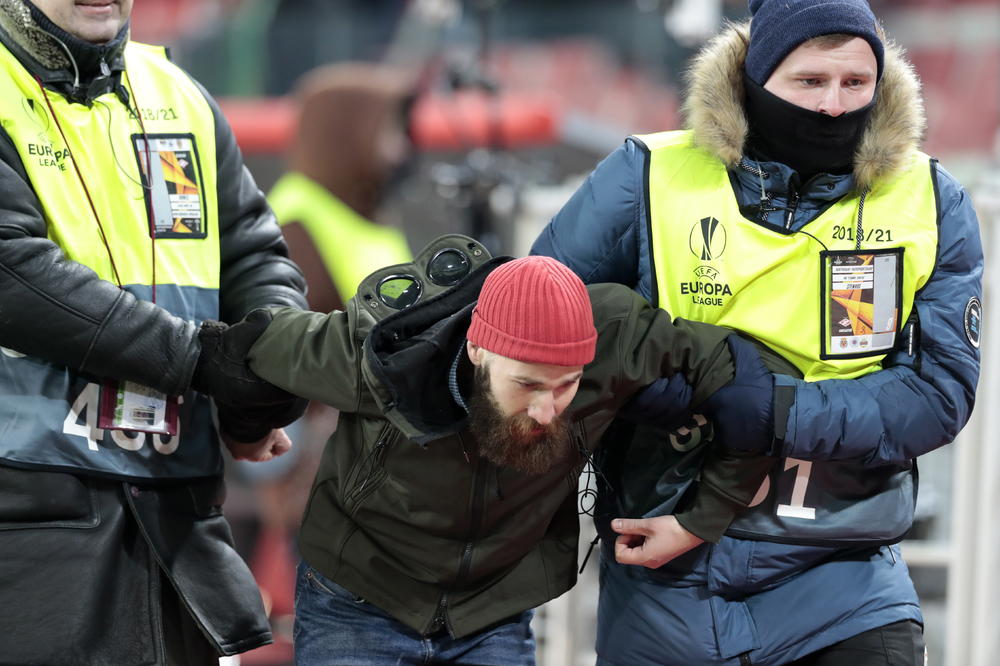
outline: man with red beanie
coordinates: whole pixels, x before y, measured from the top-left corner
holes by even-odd
[[[301,561],[296,599],[296,664],[380,665],[390,663],[534,664],[531,609],[567,591],[576,580],[578,528],[577,477],[620,406],[636,391],[658,378],[681,373],[692,387],[694,404],[732,385],[734,372],[723,328],[676,320],[621,285],[585,285],[570,269],[547,257],[490,259],[482,246],[463,236],[450,236],[424,250],[412,264],[387,267],[367,278],[344,312],[325,314],[279,309],[268,312],[270,322],[245,357],[254,373],[291,392],[340,409],[339,426],[325,449],[300,534]],[[736,514],[749,503],[762,480],[766,458],[718,450],[709,454],[695,502],[677,517],[672,538],[677,553],[718,537]],[[230,327],[235,336],[245,324]]]

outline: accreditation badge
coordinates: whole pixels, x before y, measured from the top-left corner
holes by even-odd
[[[883,354],[894,348],[900,327],[902,294],[903,248],[858,251],[821,251],[821,359],[853,358]]]
[[[200,164],[194,134],[132,134],[133,145],[143,182],[148,214],[157,238],[179,238],[201,239],[206,237],[206,230],[203,189]]]
[[[175,436],[178,430],[178,396],[169,396],[146,386],[128,381],[119,382],[112,380],[105,380],[102,384],[99,411],[98,427],[102,429],[125,430]]]

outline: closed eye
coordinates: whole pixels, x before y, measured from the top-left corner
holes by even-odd
[[[579,380],[575,378],[574,380],[566,382],[562,384],[555,390],[555,394],[559,395],[571,389],[578,384]]]

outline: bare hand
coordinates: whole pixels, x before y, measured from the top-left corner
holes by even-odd
[[[234,460],[248,460],[254,462],[263,462],[271,460],[289,451],[292,447],[292,442],[285,433],[284,429],[272,429],[266,436],[256,442],[246,443],[235,441],[224,432],[221,433],[223,441],[228,449]]]
[[[614,519],[611,524],[613,530],[619,534],[615,543],[615,555],[618,562],[623,564],[640,565],[655,569],[701,544],[703,540],[684,529],[673,515],[641,519]]]

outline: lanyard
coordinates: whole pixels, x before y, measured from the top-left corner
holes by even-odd
[[[84,192],[100,233],[101,238],[108,255],[116,282],[119,288],[124,288],[113,256],[107,236],[86,182],[81,173],[58,117],[54,110],[46,90],[40,78],[34,76],[43,94],[46,104],[65,145],[67,153],[72,163],[79,182]],[[145,169],[140,169],[141,187],[148,192],[151,188],[148,174],[152,168],[151,159],[150,142],[143,123],[142,115],[136,103],[133,109],[129,109],[138,120],[145,150]],[[152,196],[143,195],[147,205],[147,210],[151,240],[151,261],[152,277],[151,281],[152,297],[152,303],[156,304],[156,253],[155,249],[156,237]],[[135,96],[129,81],[129,91],[131,98],[135,101]],[[114,139],[109,137],[109,142]]]

